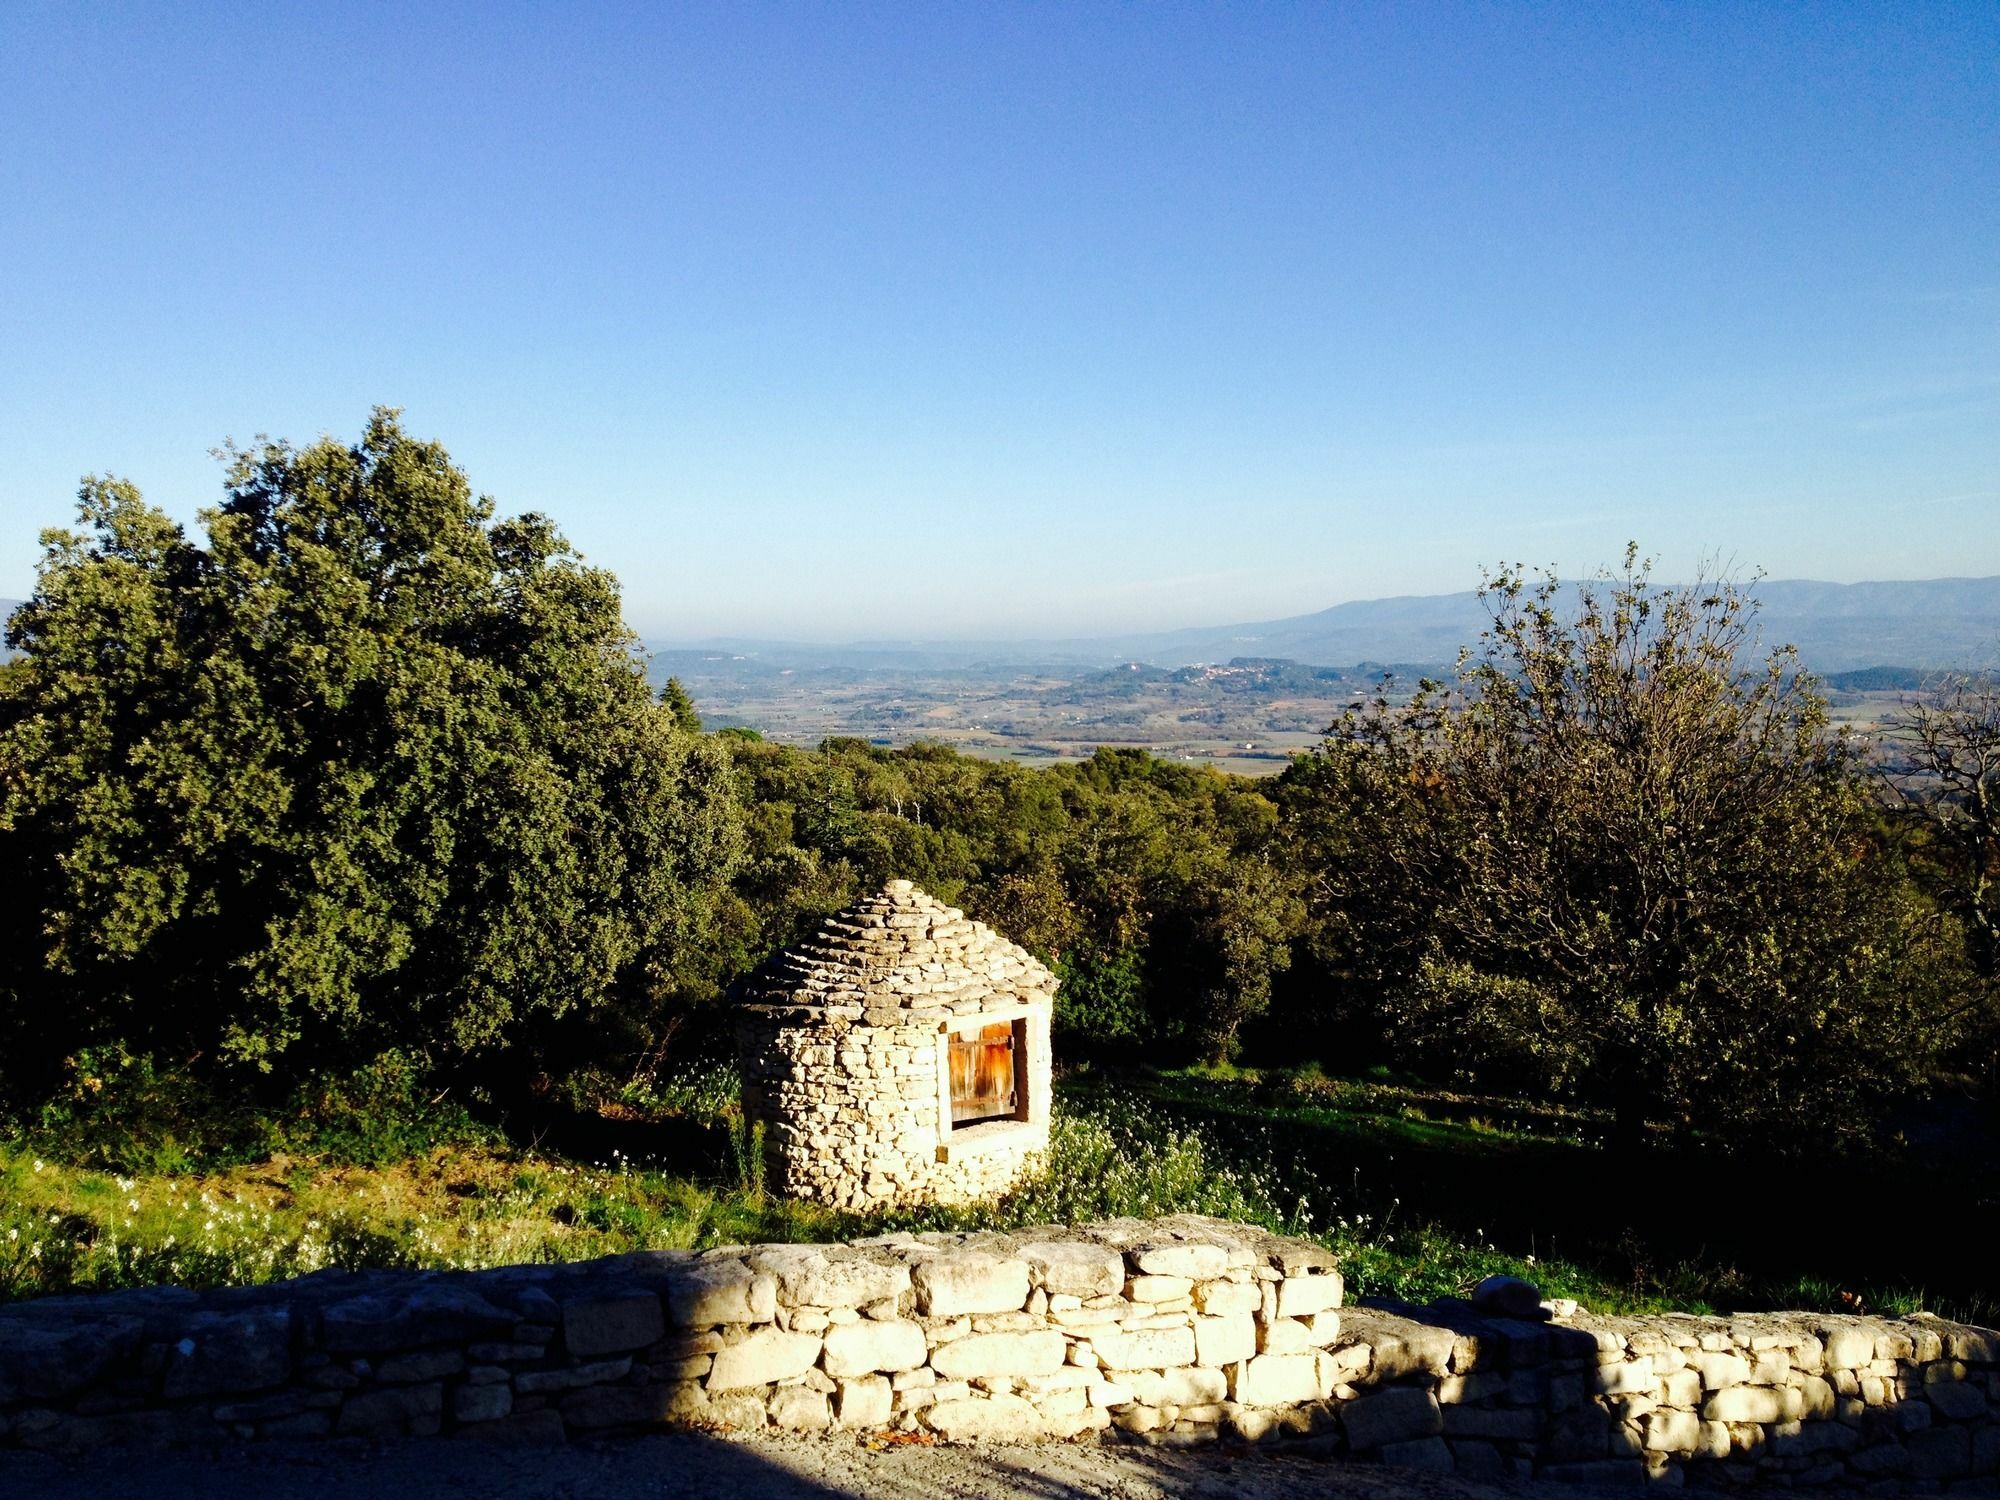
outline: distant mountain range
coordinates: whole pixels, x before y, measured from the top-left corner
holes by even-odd
[[[1450,663],[1462,646],[1474,643],[1488,620],[1475,592],[1353,601],[1305,615],[1261,622],[1104,637],[1037,641],[860,641],[840,646],[735,638],[652,643],[673,652],[710,651],[757,658],[769,666],[843,666],[880,669],[1013,664],[1079,665],[1137,661],[1168,667],[1252,657],[1287,659],[1309,665],[1346,667],[1368,662]],[[1809,668],[1827,674],[1872,667],[1962,668],[2000,666],[2000,577],[1839,584],[1804,580],[1766,580],[1754,586],[1763,641],[1796,645]]]
[[[1286,659],[1313,666],[1349,667],[1362,663],[1449,664],[1462,646],[1473,643],[1488,620],[1475,593],[1465,592],[1352,601],[1307,615],[1233,625],[1059,640],[871,641],[826,645],[737,637],[649,643],[663,651],[743,656],[770,670],[801,667],[889,670],[1011,665],[1102,666],[1131,661],[1174,667],[1252,657]],[[1754,586],[1763,640],[1796,645],[1807,666],[1824,675],[1874,667],[1955,668],[2000,666],[2000,577],[1838,584],[1804,580],[1766,580]],[[0,621],[21,601],[0,599]]]

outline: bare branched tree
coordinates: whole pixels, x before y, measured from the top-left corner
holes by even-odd
[[[1903,809],[1921,819],[1921,837],[1912,853],[1912,866],[1939,906],[1963,925],[1967,962],[1980,990],[1966,1002],[1987,1012],[1987,1069],[2000,1077],[2000,679],[1990,673],[1949,673],[1933,679],[1920,692],[1905,697],[1885,722],[1889,761],[1887,777]]]

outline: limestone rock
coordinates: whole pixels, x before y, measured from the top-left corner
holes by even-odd
[[[201,1313],[182,1322],[182,1339],[170,1347],[161,1393],[170,1399],[265,1389],[285,1383],[291,1372],[292,1309],[288,1304],[230,1313]]]
[[[1051,1296],[1069,1296],[1084,1299],[1121,1293],[1126,1279],[1124,1256],[1117,1250],[1089,1243],[1069,1241],[1048,1241],[1022,1245],[1016,1253],[1032,1270],[1038,1283]]]
[[[1439,1406],[1431,1391],[1414,1387],[1395,1387],[1349,1402],[1341,1409],[1341,1417],[1350,1447],[1357,1451],[1378,1448],[1385,1444],[1410,1441],[1442,1433],[1443,1421]]]
[[[1195,1363],[1196,1355],[1194,1331],[1192,1326],[1134,1332],[1106,1331],[1093,1333],[1091,1343],[1109,1368],[1134,1370],[1185,1366]]]
[[[1533,1320],[1544,1316],[1542,1289],[1534,1284],[1519,1278],[1505,1275],[1490,1275],[1479,1282],[1473,1291],[1470,1300],[1480,1312],[1499,1317]]]
[[[758,1330],[743,1342],[725,1347],[716,1354],[706,1387],[712,1392],[767,1384],[804,1374],[816,1364],[823,1348],[821,1338],[768,1327]]]
[[[666,1298],[675,1326],[684,1327],[770,1322],[776,1311],[776,1278],[755,1272],[742,1261],[724,1258],[683,1264],[675,1268],[667,1282]]]
[[[921,1413],[923,1423],[950,1440],[1026,1441],[1045,1436],[1050,1422],[1028,1400],[1012,1395],[995,1395],[934,1402]]]
[[[563,1342],[572,1355],[582,1360],[639,1349],[659,1341],[665,1334],[665,1322],[659,1298],[654,1292],[637,1289],[566,1299],[561,1309]]]
[[[1272,1406],[1310,1401],[1319,1398],[1318,1356],[1312,1353],[1262,1355],[1248,1359],[1235,1383],[1234,1399],[1243,1405]]]
[[[824,1337],[824,1366],[829,1376],[842,1377],[910,1371],[925,1364],[928,1350],[923,1327],[913,1322],[900,1320],[887,1322],[864,1321],[830,1328]]]
[[[1128,1261],[1137,1272],[1147,1275],[1183,1277],[1192,1280],[1204,1280],[1218,1276],[1228,1269],[1230,1255],[1219,1246],[1202,1242],[1140,1246],[1128,1252]]]
[[[1006,1259],[977,1252],[959,1252],[924,1261],[916,1267],[913,1276],[920,1312],[930,1317],[950,1317],[964,1314],[1008,1312],[1023,1309],[1029,1293],[1028,1265],[1022,1260]]]
[[[1066,1340],[1059,1331],[1046,1330],[1037,1332],[975,1334],[944,1345],[931,1354],[930,1364],[939,1377],[947,1380],[999,1376],[1047,1375],[1063,1367],[1066,1357]]]

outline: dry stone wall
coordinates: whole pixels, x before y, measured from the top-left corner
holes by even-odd
[[[941,1440],[1076,1439],[1181,1444],[1299,1439],[1357,1459],[1494,1477],[1868,1488],[1988,1484],[2000,1469],[2000,1334],[1937,1321],[1782,1314],[1729,1318],[1553,1318],[1517,1283],[1482,1299],[1416,1308],[1342,1308],[1342,1277],[1323,1248],[1239,1225],[1182,1217],[997,1234],[896,1236],[838,1246],[779,1245],[633,1254],[585,1264],[460,1273],[325,1273],[274,1286],[199,1294],[171,1289],[36,1301],[0,1310],[0,1444],[63,1450],[117,1443],[199,1444],[344,1435],[429,1435],[544,1440],[688,1424],[731,1429],[894,1431]]]

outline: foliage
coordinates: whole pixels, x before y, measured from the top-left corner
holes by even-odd
[[[1616,1107],[1629,1136],[1647,1119],[1726,1121],[1757,1134],[1827,1138],[1866,1130],[1872,1109],[1923,1062],[1935,996],[1922,982],[1921,939],[1905,924],[1855,747],[1828,727],[1820,697],[1786,650],[1750,666],[1752,602],[1727,580],[1662,589],[1630,555],[1625,575],[1581,588],[1574,619],[1559,615],[1559,584],[1502,572],[1485,591],[1493,623],[1452,689],[1429,682],[1402,708],[1379,701],[1350,712],[1281,788],[1324,963],[1385,1015],[1411,1053],[1460,1063],[1486,1079],[1555,1089]]]
[[[81,492],[82,531],[47,531],[36,595],[13,616],[8,641],[23,654],[0,681],[0,895],[26,938],[0,952],[0,1030],[15,1087],[34,1096],[77,1048],[112,1043],[182,1064],[298,1075],[409,1047],[451,1062],[503,1048],[530,1022],[596,1008],[700,935],[737,840],[722,754],[648,692],[608,573],[583,565],[543,516],[498,520],[439,446],[406,436],[392,411],[376,411],[357,445],[268,443],[229,453],[226,501],[204,514],[198,543],[123,480],[89,479]]]
[[[896,750],[836,739],[810,751],[732,737],[728,742],[746,815],[747,854],[734,886],[728,937],[682,988],[688,996],[714,995],[765,951],[795,939],[819,916],[845,905],[892,876],[908,878],[992,924],[1051,963],[1074,987],[1060,999],[1059,1026],[1071,1042],[1226,1056],[1244,1024],[1270,1004],[1271,976],[1287,967],[1300,914],[1288,872],[1275,860],[1277,809],[1258,785],[1205,768],[1180,767],[1139,751],[1102,749],[1081,764],[1036,770],[978,760],[929,743]]]
[[[1887,722],[1891,778],[1905,813],[1918,827],[1910,862],[1920,885],[1958,927],[1971,980],[1960,1018],[1971,1046],[1983,1053],[1990,1084],[2000,1085],[2000,681],[1989,675],[1946,674],[1905,699]]]
[[[191,1069],[164,1067],[115,1045],[82,1050],[72,1059],[63,1085],[37,1111],[35,1134],[39,1150],[64,1163],[128,1172],[179,1176],[258,1160],[273,1154],[315,1158],[333,1165],[383,1165],[447,1144],[472,1144],[495,1136],[446,1091],[432,1087],[424,1059],[393,1051],[345,1074],[324,1071],[301,1082],[286,1099],[269,1109]]]

